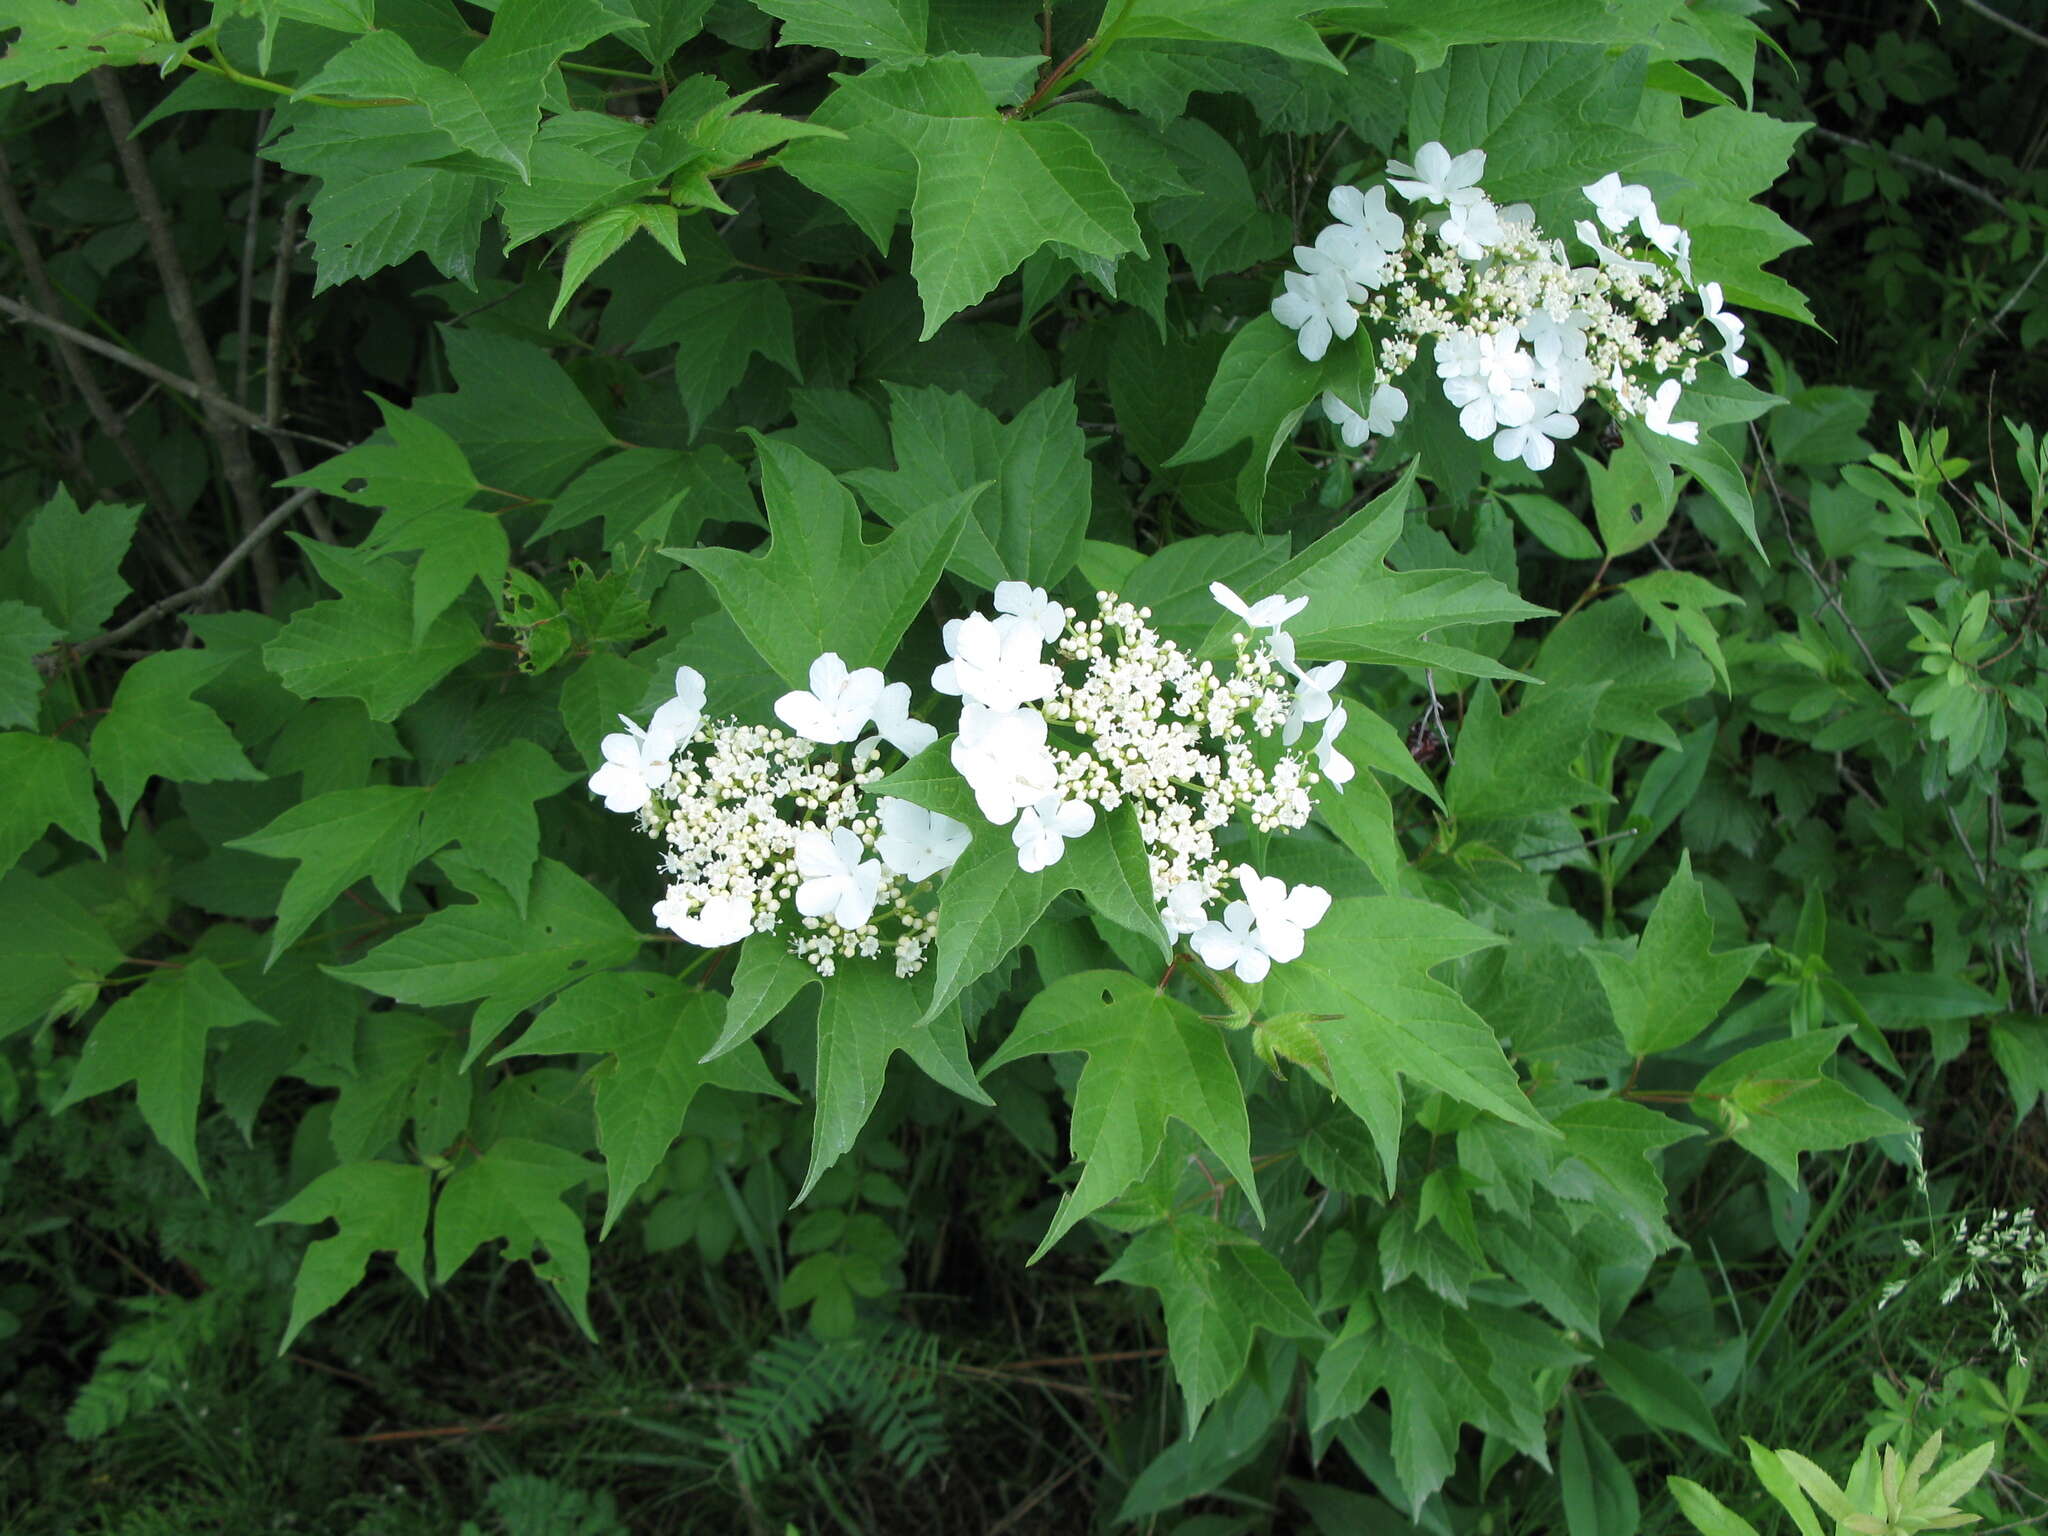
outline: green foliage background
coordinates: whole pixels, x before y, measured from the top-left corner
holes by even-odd
[[[1998,1443],[1997,1473],[1967,1507],[2006,1525],[2048,1505],[2029,1379],[1898,1238],[2038,1198],[2048,1060],[2043,646],[2044,114],[2028,20],[1897,9],[1862,32],[1739,0],[1113,0],[1103,5],[966,0],[0,0],[0,388],[0,967],[1,1508],[25,1530],[581,1532],[684,1529],[1622,1532],[1678,1529],[1669,1471],[1760,1511],[1729,1449],[1745,1434],[1826,1454],[1937,1425]],[[825,983],[766,937],[708,956],[651,930],[652,857],[583,787],[607,727],[698,667],[717,711],[759,721],[820,650],[923,677],[945,620],[1013,577],[1077,597],[1112,587],[1190,648],[1227,638],[1207,586],[1310,594],[1303,653],[1348,661],[1350,791],[1260,860],[1338,897],[1301,961],[1219,999],[1168,962],[1115,818],[1040,877],[987,835],[947,877],[930,980],[852,964]],[[1479,451],[1430,407],[1362,455],[1306,409],[1370,354],[1305,363],[1265,305],[1324,194],[1429,138],[1488,151],[1487,188],[1564,228],[1582,185],[1613,169],[1648,185],[1762,339],[1747,382],[1710,370],[1686,396],[1701,444],[1628,433],[1537,476]],[[920,761],[889,792],[945,811],[965,786]]]

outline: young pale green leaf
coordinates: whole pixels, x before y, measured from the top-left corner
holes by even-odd
[[[644,973],[605,973],[580,982],[557,997],[518,1041],[496,1054],[493,1062],[520,1055],[603,1053],[610,1061],[594,1074],[598,1141],[606,1162],[609,1190],[601,1235],[607,1235],[634,1192],[646,1181],[681,1133],[691,1102],[704,1086],[791,1099],[772,1077],[757,1047],[748,1043],[707,1063],[699,1060],[722,1027],[726,1002],[720,995],[686,987],[674,978]]]
[[[505,1257],[531,1259],[536,1277],[554,1288],[586,1337],[597,1339],[588,1314],[589,1256],[581,1205],[564,1204],[563,1193],[577,1188],[596,1171],[585,1159],[564,1148],[521,1138],[505,1138],[494,1143],[482,1157],[456,1170],[442,1189],[434,1212],[434,1244],[437,1279],[444,1283],[487,1241],[503,1238]],[[537,1251],[546,1251],[546,1259],[533,1258]]]
[[[1840,1148],[1868,1139],[1910,1131],[1912,1125],[1878,1108],[1835,1079],[1823,1075],[1823,1067],[1852,1027],[1841,1025],[1743,1051],[1708,1072],[1694,1090],[1693,1113],[1727,1133],[1792,1185],[1797,1185],[1799,1152]]]
[[[211,961],[193,958],[178,967],[157,972],[141,986],[113,1004],[101,1018],[80,1053],[72,1077],[54,1110],[59,1112],[84,1099],[133,1082],[137,1089],[137,1106],[150,1129],[204,1190],[196,1147],[196,1128],[208,1033],[248,1022],[278,1022],[252,1005]]]
[[[771,281],[747,280],[687,287],[656,310],[633,344],[638,350],[678,343],[677,387],[695,430],[701,432],[708,417],[742,381],[749,358],[758,355],[782,367],[795,380],[803,376],[796,357],[791,311],[783,284]]]
[[[1743,1436],[1752,1468],[1761,1484],[1789,1515],[1801,1536],[1826,1536],[1807,1499],[1779,1454],[1749,1436]]]
[[[726,549],[702,548],[681,552],[680,558],[704,576],[755,649],[791,687],[805,687],[811,662],[824,651],[837,652],[849,667],[885,666],[940,577],[983,486],[928,506],[881,542],[863,544],[859,511],[850,493],[816,461],[787,444],[757,437],[771,538],[767,551],[757,557]],[[862,597],[858,603],[845,600],[854,591]]]
[[[18,858],[53,826],[59,827],[103,857],[107,854],[100,833],[100,810],[85,754],[64,740],[11,730],[0,734],[0,779],[10,787],[0,803],[0,876],[11,870]]]
[[[251,764],[221,717],[191,694],[220,676],[228,660],[208,650],[175,650],[156,653],[132,665],[121,679],[108,712],[95,728],[90,746],[91,762],[124,826],[152,775],[176,782],[256,781],[266,777]]]
[[[399,1271],[426,1295],[426,1238],[432,1174],[423,1166],[359,1161],[329,1170],[315,1179],[281,1207],[258,1221],[258,1226],[279,1222],[316,1225],[331,1219],[338,1223],[336,1235],[313,1240],[307,1247],[295,1281],[291,1314],[277,1352],[282,1355],[309,1322],[327,1311],[361,1281],[375,1252],[392,1252]]]
[[[47,502],[28,517],[21,538],[25,539],[28,572],[35,585],[37,605],[65,638],[79,641],[97,632],[131,589],[118,570],[131,544],[141,512],[139,505],[98,505],[79,509],[67,490],[60,488]]]
[[[931,502],[956,498],[992,482],[989,493],[978,498],[951,556],[949,569],[986,590],[1011,579],[1051,588],[1078,562],[1091,508],[1091,483],[1084,438],[1075,419],[1073,387],[1069,381],[1042,393],[1006,424],[965,396],[941,389],[889,386],[891,444],[896,465],[894,471],[856,470],[845,478],[891,525],[904,526]]]
[[[1181,1120],[1212,1149],[1263,1220],[1263,1210],[1250,1164],[1249,1131],[1243,1089],[1218,1029],[1187,1006],[1126,972],[1094,971],[1067,977],[1037,995],[1025,1009],[1015,1030],[984,1068],[984,1075],[1027,1055],[1083,1051],[1089,1058],[1075,1091],[1070,1137],[1073,1158],[1083,1166],[1080,1178],[1064,1198],[1032,1260],[1042,1256],[1082,1218],[1122,1195],[1145,1173],[1159,1153],[1169,1117]]]
[[[1392,1189],[1402,1117],[1402,1077],[1410,1078],[1514,1123],[1554,1136],[1549,1123],[1531,1109],[1496,1037],[1451,987],[1428,974],[1437,966],[1502,940],[1432,903],[1391,897],[1338,900],[1309,936],[1301,959],[1275,968],[1265,983],[1265,1008],[1334,1016],[1332,1022],[1312,1026],[1324,1052],[1334,1090],[1371,1131]]]
[[[1281,1337],[1322,1340],[1328,1337],[1291,1276],[1269,1252],[1244,1235],[1202,1216],[1184,1216],[1142,1232],[1100,1278],[1157,1289],[1165,1307],[1170,1361],[1187,1403],[1189,1433],[1195,1433],[1209,1405],[1230,1390],[1242,1375],[1258,1328]]]
[[[421,415],[399,407],[372,393],[384,421],[384,434],[336,455],[302,474],[277,482],[283,486],[307,486],[361,505],[384,508],[407,517],[463,508],[480,487],[461,448],[449,434]]]
[[[647,196],[659,186],[659,176],[636,163],[651,138],[650,130],[642,123],[591,111],[567,111],[547,118],[533,147],[528,181],[504,180],[495,187],[509,250],[622,202]]]
[[[1702,886],[1692,872],[1687,852],[1659,897],[1638,945],[1626,953],[1593,949],[1585,951],[1611,1004],[1616,1024],[1632,1055],[1643,1056],[1673,1050],[1688,1042],[1710,1025],[1744,982],[1767,946],[1757,945],[1716,953],[1712,951],[1713,928]]]
[[[326,968],[331,975],[398,1001],[429,1007],[483,1000],[463,1063],[465,1070],[513,1014],[589,971],[624,964],[637,953],[641,935],[610,902],[577,875],[550,858],[538,862],[526,913],[497,891],[486,888],[475,902],[443,908],[348,965]]]
[[[1682,1511],[1701,1536],[1758,1536],[1755,1527],[1729,1509],[1716,1497],[1698,1484],[1681,1477],[1667,1477],[1667,1487]]]
[[[644,231],[680,264],[687,263],[677,238],[678,209],[672,204],[633,203],[605,210],[579,224],[564,256],[561,280],[547,322],[552,328],[562,311],[592,273],[621,248],[636,233]]]

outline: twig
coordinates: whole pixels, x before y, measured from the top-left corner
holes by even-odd
[[[203,392],[200,398],[244,532],[249,534],[264,518],[259,477],[249,449],[246,426],[223,408],[228,406],[211,347],[200,322],[191,285],[177,250],[173,229],[134,137],[134,122],[117,75],[104,66],[91,72],[125,179],[144,229],[172,322],[192,376]],[[268,609],[280,576],[273,553],[260,544],[255,551],[255,567],[263,606]]]
[[[2003,200],[1994,193],[1931,163],[1880,144],[1814,125],[1812,131],[1818,137],[1850,147],[1865,149],[1881,154],[1901,165],[1928,175],[1965,194],[1986,203],[2001,213],[2007,213]]]
[[[295,231],[299,197],[296,193],[287,203],[280,221],[267,323],[264,380],[264,419],[274,427],[282,415],[285,372],[283,358],[291,261],[297,246]],[[334,543],[333,532],[318,496],[306,502],[305,514],[308,525],[322,543]],[[296,447],[288,437],[275,438],[275,447],[290,476],[302,474],[303,466]]]
[[[2048,49],[2048,37],[2031,29],[1976,0],[1960,0],[1966,8],[2005,28],[2039,46]]]
[[[238,301],[238,320],[236,350],[236,402],[245,406],[248,402],[250,353],[249,346],[253,314],[257,237],[267,163],[261,153],[261,146],[269,131],[272,113],[267,109],[258,115],[249,192],[249,205],[246,213]]]
[[[231,574],[272,533],[315,497],[315,491],[310,486],[299,490],[264,517],[202,582],[157,602],[122,625],[50,654],[78,660],[124,639],[164,615],[203,600],[217,592]]]
[[[81,340],[95,341],[53,319],[61,306],[16,193],[4,147],[0,145],[0,215],[35,297],[36,309],[22,307],[21,317],[33,323],[47,321],[59,359],[101,431],[113,442],[141,486],[146,499],[162,516],[166,541],[175,545],[181,526],[177,507],[155,470],[128,433],[124,416],[114,410],[78,349]],[[195,579],[195,569],[178,549],[166,547],[159,551],[177,579],[188,583]]]

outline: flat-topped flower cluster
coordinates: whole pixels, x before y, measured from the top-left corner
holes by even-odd
[[[1220,583],[1210,589],[1219,603],[1242,620],[1227,672],[1196,658],[1152,629],[1149,610],[1097,591],[1095,615],[1085,620],[1027,583],[1005,582],[996,588],[993,613],[949,622],[942,637],[950,659],[933,674],[934,689],[962,698],[960,728],[950,754],[989,822],[1011,826],[1020,868],[1044,870],[1063,856],[1065,840],[1089,833],[1100,814],[1131,806],[1143,842],[1154,897],[1169,935],[1187,938],[1206,964],[1233,968],[1248,982],[1262,978],[1271,962],[1299,956],[1302,931],[1321,917],[1328,895],[1305,887],[1295,895],[1224,854],[1216,834],[1239,815],[1260,831],[1294,830],[1307,823],[1318,784],[1341,788],[1354,771],[1337,749],[1346,714],[1331,695],[1345,664],[1302,670],[1284,626],[1308,601],[1272,596],[1249,605]],[[1244,894],[1218,922],[1207,915],[1233,882]],[[1309,724],[1324,726],[1311,754],[1291,750]],[[1259,742],[1278,736],[1280,751],[1260,753]]]
[[[809,687],[779,697],[774,710],[789,730],[704,718],[704,678],[689,666],[677,670],[675,696],[658,708],[646,729],[621,716],[625,730],[602,739],[603,764],[588,783],[610,811],[635,814],[643,830],[667,846],[660,864],[670,884],[652,912],[658,924],[687,942],[711,949],[780,929],[793,906],[791,950],[829,977],[841,958],[891,956],[900,977],[920,969],[933,934],[933,916],[916,891],[955,862],[971,840],[965,825],[888,796],[866,805],[861,792],[885,773],[878,756],[884,743],[909,758],[937,739],[935,728],[910,717],[908,684],[887,684],[878,668],[849,669],[836,653],[820,655],[809,670]]]
[[[1293,252],[1299,271],[1289,271],[1271,313],[1296,333],[1303,357],[1320,361],[1333,339],[1349,339],[1364,322],[1377,342],[1372,395],[1354,404],[1326,391],[1322,408],[1351,447],[1392,432],[1409,411],[1408,393],[1394,380],[1408,374],[1428,345],[1436,379],[1469,438],[1490,442],[1497,457],[1542,471],[1554,462],[1557,443],[1575,435],[1581,406],[1596,399],[1618,419],[1640,419],[1650,431],[1697,444],[1699,423],[1674,419],[1684,385],[1692,383],[1713,332],[1728,372],[1744,375],[1744,321],[1724,308],[1718,283],[1693,284],[1690,233],[1660,217],[1650,190],[1610,174],[1581,189],[1595,217],[1575,221],[1574,236],[1594,261],[1574,266],[1564,241],[1541,232],[1529,205],[1497,206],[1479,185],[1486,154],[1475,149],[1453,157],[1440,142],[1423,144],[1413,163],[1389,162],[1387,184],[1333,189],[1328,206],[1336,221]],[[1425,211],[1410,224],[1388,204],[1388,188]],[[1690,319],[1680,314],[1689,294],[1697,294],[1699,313]]]
[[[1098,591],[1096,616],[1084,621],[1036,587],[1009,581],[996,587],[993,616],[979,613],[946,624],[934,690],[961,698],[960,726],[949,753],[988,823],[1009,827],[1020,870],[1047,870],[1106,813],[1132,807],[1164,927],[1210,965],[1253,983],[1302,952],[1303,936],[1328,909],[1329,894],[1314,886],[1289,887],[1230,857],[1217,836],[1237,816],[1261,831],[1292,831],[1307,823],[1318,786],[1341,790],[1354,771],[1337,747],[1347,713],[1332,695],[1345,664],[1301,668],[1285,625],[1308,601],[1274,595],[1249,605],[1219,583],[1211,594],[1242,621],[1226,669],[1196,658],[1152,629],[1149,611]],[[890,956],[900,978],[920,970],[936,934],[929,886],[964,854],[974,835],[965,823],[887,795],[865,798],[884,773],[882,747],[911,758],[938,740],[936,728],[909,715],[910,688],[826,652],[811,665],[808,689],[784,694],[773,707],[786,729],[705,718],[705,679],[687,666],[649,723],[606,736],[590,789],[662,844],[667,890],[653,910],[657,923],[683,940],[710,949],[759,933],[788,932],[791,950],[828,977],[842,958]],[[1295,749],[1310,725],[1322,727],[1314,747]]]

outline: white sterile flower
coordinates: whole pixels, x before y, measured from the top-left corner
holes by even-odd
[[[1547,390],[1536,390],[1530,395],[1536,409],[1532,419],[1520,425],[1504,427],[1494,438],[1493,447],[1497,458],[1506,461],[1519,459],[1533,471],[1548,469],[1556,459],[1553,439],[1563,440],[1574,436],[1579,426],[1575,416],[1560,409],[1559,397]]]
[[[1165,902],[1160,909],[1160,918],[1170,937],[1175,939],[1199,931],[1207,921],[1203,889],[1199,882],[1187,879],[1169,888]]]
[[[1292,254],[1305,276],[1316,277],[1325,272],[1334,272],[1348,283],[1347,297],[1352,303],[1361,302],[1385,280],[1389,254],[1374,241],[1347,225],[1330,225],[1318,234],[1313,246],[1295,246]]]
[[[959,732],[950,751],[953,764],[974,790],[980,812],[992,823],[1005,826],[1025,806],[1035,805],[1059,786],[1059,768],[1047,745],[1047,723],[1037,711],[1021,708],[1000,713],[971,700],[963,705]]]
[[[1401,389],[1389,382],[1377,386],[1369,403],[1370,409],[1365,419],[1367,427],[1376,435],[1390,435],[1408,414],[1409,404],[1407,397]]]
[[[1340,660],[1294,673],[1298,679],[1289,714],[1282,730],[1282,744],[1291,746],[1301,737],[1303,725],[1326,719],[1334,707],[1331,691],[1341,679],[1347,665]]]
[[[1575,223],[1574,230],[1580,241],[1596,252],[1603,270],[1641,277],[1654,273],[1657,269],[1654,263],[1626,257],[1603,242],[1593,221],[1581,220]]]
[[[1644,423],[1651,431],[1692,444],[1698,444],[1700,427],[1696,421],[1672,421],[1672,413],[1679,401],[1681,387],[1678,379],[1666,379],[1659,386],[1643,414]]]
[[[670,776],[673,755],[681,739],[673,729],[674,719],[664,722],[659,711],[653,728],[645,731],[623,714],[619,718],[627,730],[606,735],[599,745],[604,762],[588,781],[589,790],[604,797],[606,809],[627,814],[644,808],[652,798],[652,790],[661,786]],[[695,731],[696,721],[690,721],[690,730]]]
[[[1702,305],[1702,318],[1719,332],[1723,343],[1721,355],[1728,372],[1739,378],[1748,372],[1750,363],[1739,354],[1745,339],[1745,321],[1722,308],[1723,292],[1718,282],[1707,282],[1698,290]]]
[[[854,741],[873,715],[886,686],[882,672],[874,667],[850,671],[835,652],[820,654],[809,669],[810,690],[785,693],[773,705],[774,714],[797,735],[820,744],[834,744]]]
[[[1439,236],[1466,261],[1477,261],[1505,238],[1505,230],[1496,207],[1482,196],[1468,203],[1453,203],[1439,228]]]
[[[1372,434],[1368,418],[1354,410],[1333,393],[1326,391],[1320,396],[1320,405],[1327,418],[1339,428],[1341,439],[1347,446],[1360,447]]]
[[[1305,360],[1321,361],[1333,337],[1346,340],[1356,332],[1358,316],[1351,299],[1353,285],[1339,271],[1325,270],[1310,276],[1290,271],[1283,276],[1285,291],[1272,302],[1271,313],[1283,325],[1298,332],[1297,345]]]
[[[1388,207],[1385,185],[1376,185],[1363,192],[1355,186],[1340,186],[1329,192],[1328,203],[1329,212],[1357,237],[1387,252],[1397,251],[1405,240],[1406,230],[1403,219]]]
[[[1659,220],[1650,189],[1640,185],[1624,185],[1617,173],[1610,172],[1598,181],[1581,189],[1593,206],[1600,221],[1609,231],[1621,232],[1637,221],[1643,221],[1646,233],[1649,225]]]
[[[1189,942],[1197,957],[1214,971],[1232,970],[1248,984],[1264,981],[1271,968],[1271,957],[1263,945],[1250,907],[1244,901],[1233,901],[1226,907],[1221,921],[1209,921],[1190,935]]]
[[[932,687],[1002,713],[1056,692],[1062,681],[1058,667],[1040,660],[1044,640],[1038,620],[1005,613],[994,619],[978,613],[947,627],[944,637],[951,660],[933,671]]]
[[[753,933],[755,918],[753,907],[743,899],[727,895],[711,896],[694,915],[690,912],[687,898],[672,894],[653,906],[653,915],[657,923],[684,941],[702,948],[713,949],[739,942]]]
[[[885,796],[876,801],[882,831],[875,846],[886,868],[910,880],[921,881],[950,868],[971,843],[971,830],[963,823],[898,798]]]
[[[1511,326],[1498,332],[1462,335],[1438,344],[1436,357],[1446,399],[1460,410],[1460,428],[1474,441],[1490,437],[1498,427],[1522,425],[1534,416],[1534,401],[1529,389],[1535,370],[1534,360],[1519,348],[1519,333]]]
[[[1320,887],[1303,883],[1290,890],[1280,878],[1260,876],[1249,864],[1238,866],[1235,871],[1258,928],[1261,944],[1274,961],[1284,963],[1298,958],[1303,950],[1305,932],[1319,923],[1331,904],[1330,893]]]
[[[1687,284],[1691,284],[1693,280],[1691,257],[1692,238],[1689,231],[1679,228],[1676,241],[1669,252],[1681,277]]]
[[[1324,730],[1317,744],[1312,750],[1318,769],[1329,784],[1340,793],[1355,774],[1353,764],[1338,751],[1338,742],[1347,721],[1346,707],[1338,703],[1333,708],[1324,723]]]
[[[907,684],[899,682],[884,687],[871,716],[878,734],[859,742],[855,756],[863,761],[872,754],[878,741],[885,740],[907,757],[914,757],[937,740],[937,728],[909,716],[910,689]]]
[[[862,860],[867,849],[857,834],[842,825],[828,833],[811,827],[800,831],[794,837],[794,863],[802,882],[795,891],[798,911],[808,917],[830,916],[842,929],[858,929],[873,914],[883,865],[875,859]]]
[[[1045,589],[1020,581],[1004,581],[995,586],[994,607],[999,612],[1034,624],[1046,644],[1057,640],[1065,628],[1066,612],[1062,605],[1049,597]]]
[[[1095,824],[1095,808],[1084,801],[1063,800],[1055,793],[1020,811],[1012,834],[1021,871],[1036,873],[1057,863],[1063,854],[1065,839],[1084,836]]]
[[[1248,605],[1228,586],[1220,582],[1212,582],[1209,591],[1216,602],[1245,621],[1251,629],[1279,630],[1287,621],[1305,609],[1309,600],[1306,596],[1290,599],[1280,594],[1273,594]]]
[[[1412,164],[1390,160],[1386,168],[1392,188],[1411,201],[1421,199],[1434,203],[1455,205],[1475,201],[1484,195],[1476,184],[1484,170],[1486,156],[1483,150],[1470,150],[1453,158],[1441,142],[1432,141],[1420,147]]]

